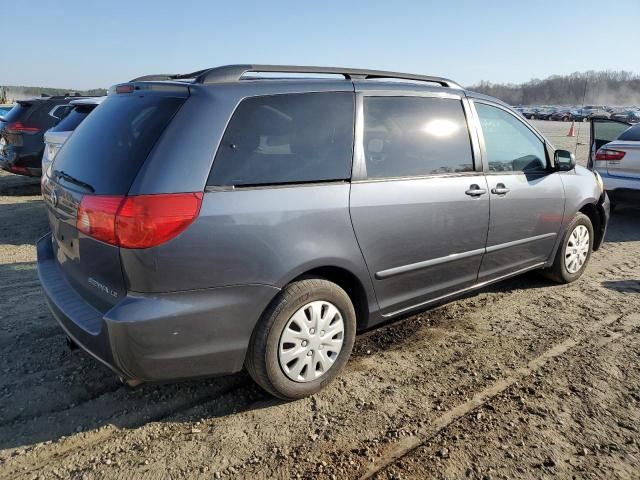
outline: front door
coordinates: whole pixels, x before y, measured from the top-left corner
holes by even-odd
[[[356,174],[351,187],[350,206],[352,221],[356,235],[374,283],[375,290],[383,315],[388,316],[408,310],[475,283],[485,246],[489,216],[489,196],[484,174],[475,162],[462,98],[454,97],[381,96],[383,92],[366,91],[359,96],[361,118],[356,149]]]
[[[480,136],[490,195],[490,221],[486,249],[479,275],[479,281],[487,281],[518,272],[542,263],[550,257],[560,232],[564,211],[564,190],[559,174],[554,172],[547,158],[544,140],[514,113],[501,106],[482,101],[474,101],[479,123]]]

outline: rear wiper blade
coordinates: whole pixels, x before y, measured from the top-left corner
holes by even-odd
[[[53,173],[56,178],[61,178],[69,182],[84,188],[92,192],[96,192],[93,186],[87,183],[77,179],[64,171],[54,170]]]

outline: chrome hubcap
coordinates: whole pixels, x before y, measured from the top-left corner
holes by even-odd
[[[342,347],[344,339],[344,322],[338,309],[331,303],[324,301],[314,301],[300,308],[288,321],[281,335],[278,348],[278,357],[280,366],[287,377],[297,382],[308,382],[319,378],[329,370],[337,358]]]
[[[578,225],[571,233],[565,251],[565,267],[569,273],[574,274],[580,270],[584,265],[589,252],[590,242],[589,230],[583,225]]]

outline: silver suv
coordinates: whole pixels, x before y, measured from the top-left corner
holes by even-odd
[[[357,332],[529,270],[539,269],[558,282],[572,282],[583,274],[592,251],[601,245],[609,217],[609,202],[597,174],[576,165],[571,153],[556,149],[513,110],[496,99],[466,91],[451,80],[436,77],[366,70],[308,67],[234,65],[182,75],[151,75],[117,85],[61,148],[41,184],[52,231],[38,242],[38,271],[50,308],[69,338],[131,383],[233,373],[245,367],[261,387],[281,398],[294,399],[315,393],[332,380],[346,364]]]

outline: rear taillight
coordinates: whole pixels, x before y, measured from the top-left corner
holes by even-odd
[[[29,174],[28,169],[25,167],[13,165],[11,166],[10,167],[10,171],[17,174],[25,175]]]
[[[48,143],[46,146],[49,162],[53,162],[54,159],[61,146],[56,144]]]
[[[625,156],[625,152],[611,149],[601,148],[596,153],[595,159],[598,161],[612,161],[621,160]]]
[[[186,229],[198,216],[203,196],[201,192],[189,193],[133,196],[113,196],[87,195],[83,197],[79,208],[76,223],[78,230],[96,239],[125,248],[138,249],[148,248],[159,245],[173,238]]]
[[[110,244],[117,245],[116,226],[116,215],[124,197],[120,196],[109,196],[87,195],[82,198],[77,214],[76,226],[78,230],[96,239]]]
[[[18,122],[12,122],[7,124],[5,128],[6,132],[12,134],[22,134],[20,133],[35,134],[40,132],[40,128],[33,126],[27,125],[21,122],[17,121]]]
[[[116,87],[116,93],[119,94],[125,94],[132,93],[135,89],[133,85],[120,85]]]

